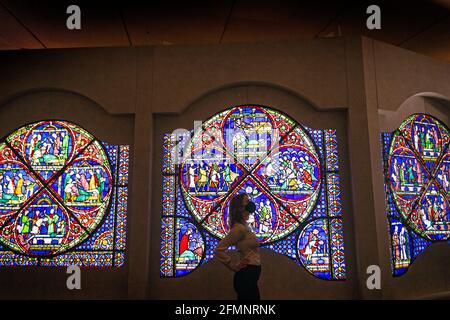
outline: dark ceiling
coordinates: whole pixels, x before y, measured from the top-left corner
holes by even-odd
[[[421,53],[450,61],[450,0],[408,1],[374,1],[367,3],[355,1],[313,1],[235,0],[214,0],[148,2],[143,4],[126,1],[119,2],[101,1],[16,1],[0,0],[0,50],[47,48],[87,47],[187,44],[210,44],[241,42],[275,41],[356,35],[363,35],[399,46]],[[382,30],[367,30],[366,25],[366,9],[369,4],[378,4],[381,8]],[[82,30],[71,30],[66,29],[66,7],[75,3],[81,7]]]

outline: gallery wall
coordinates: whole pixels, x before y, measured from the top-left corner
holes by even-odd
[[[184,46],[13,51],[0,53],[0,136],[8,134],[11,130],[31,121],[50,118],[58,118],[78,123],[100,139],[113,143],[129,144],[131,148],[128,236],[125,266],[117,269],[82,269],[82,291],[68,291],[65,285],[65,269],[25,268],[1,268],[0,273],[0,298],[81,298],[224,299],[233,298],[231,275],[220,263],[212,261],[185,277],[177,279],[159,278],[159,246],[161,203],[161,168],[162,134],[178,128],[192,129],[194,120],[205,120],[218,111],[238,104],[255,103],[270,106],[285,112],[300,123],[319,129],[337,129],[341,167],[345,250],[348,277],[346,281],[333,282],[317,279],[287,258],[262,249],[263,271],[261,281],[261,292],[264,299],[347,298],[401,298],[443,293],[449,289],[446,284],[450,273],[445,270],[450,253],[446,245],[434,245],[416,261],[406,275],[394,280],[390,273],[387,223],[384,208],[381,167],[380,128],[390,128],[402,122],[384,114],[384,110],[395,112],[412,96],[425,92],[434,92],[446,97],[450,97],[450,68],[448,64],[364,38],[336,38],[302,42]],[[409,109],[420,110],[417,104],[449,123],[445,104],[420,97]],[[382,290],[368,290],[366,268],[376,263],[382,268]]]

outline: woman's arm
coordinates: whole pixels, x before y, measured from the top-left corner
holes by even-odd
[[[218,245],[214,251],[214,256],[231,270],[236,271],[234,266],[230,265],[232,260],[231,256],[228,252],[228,248],[234,245],[242,239],[245,235],[244,231],[244,227],[236,223],[227,235],[220,241]]]

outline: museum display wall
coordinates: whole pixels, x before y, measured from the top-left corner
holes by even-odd
[[[211,261],[181,278],[160,277],[161,239],[163,135],[179,128],[193,129],[195,119],[205,121],[220,111],[238,105],[263,105],[283,112],[300,124],[315,129],[335,129],[337,138],[346,271],[344,280],[333,281],[319,279],[287,257],[262,248],[263,269],[260,284],[262,299],[292,299],[409,298],[446,296],[450,247],[445,243],[434,244],[417,257],[406,273],[398,277],[392,277],[390,242],[385,201],[381,133],[395,130],[412,113],[424,113],[432,115],[448,125],[448,108],[450,93],[450,64],[366,38],[340,38],[301,42],[256,43],[217,45],[156,46],[146,47],[12,51],[0,53],[0,136],[5,136],[15,129],[33,121],[59,119],[78,124],[103,142],[130,145],[130,161],[128,193],[127,236],[124,266],[109,268],[82,268],[82,290],[67,290],[66,285],[66,269],[50,267],[0,267],[0,298],[78,298],[233,299],[232,274],[216,261]],[[381,290],[369,290],[366,285],[367,267],[378,264],[381,269]]]

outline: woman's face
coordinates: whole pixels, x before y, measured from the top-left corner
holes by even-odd
[[[250,201],[248,196],[245,196],[243,199],[243,200],[242,204],[244,208],[243,215],[244,220],[247,221],[249,218],[250,213],[249,212],[245,210],[245,207]]]

